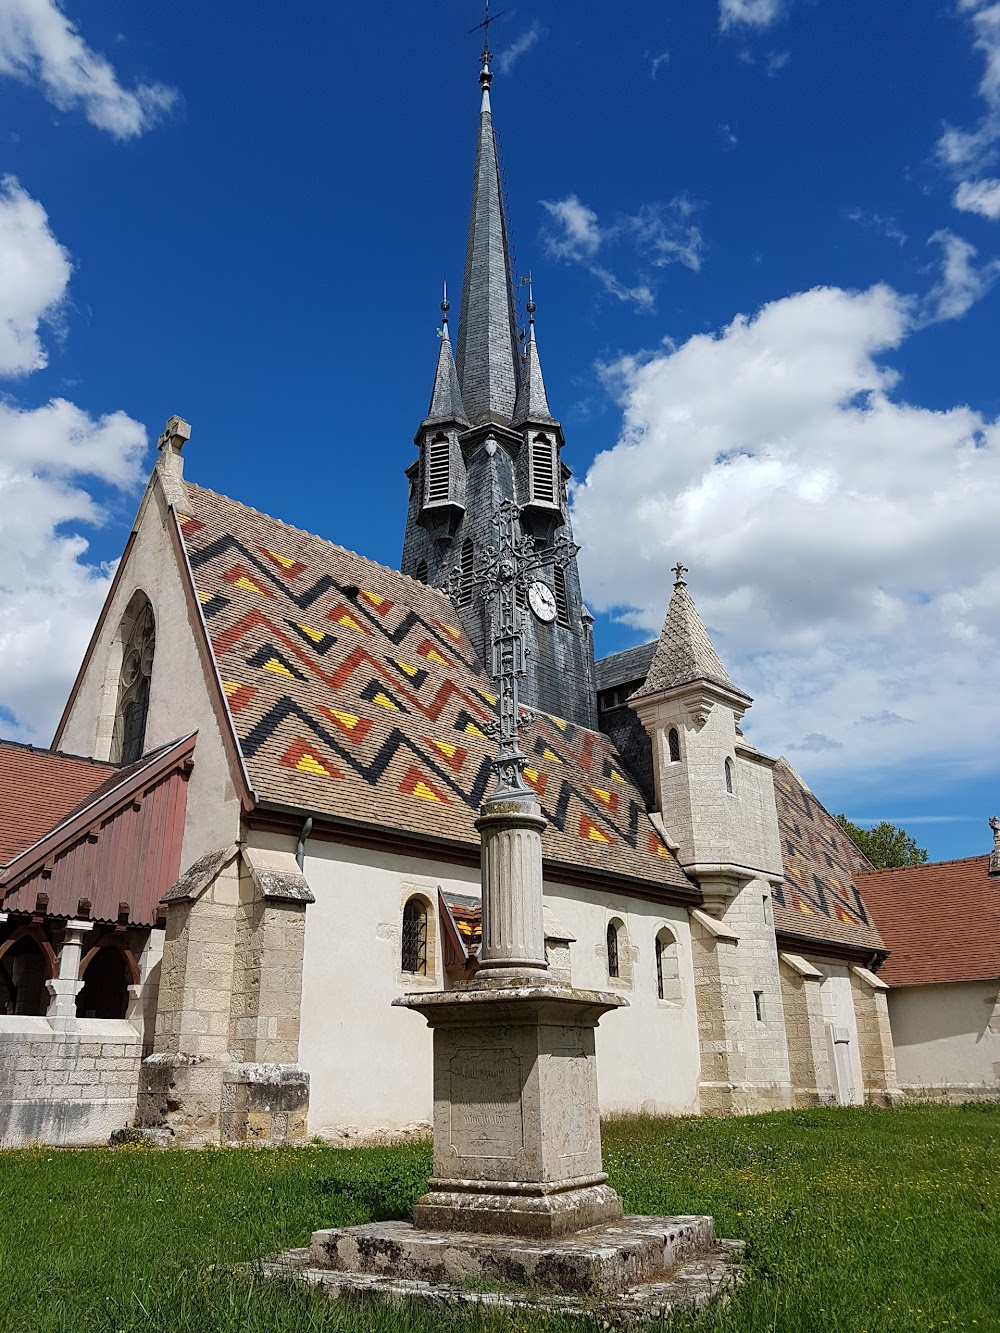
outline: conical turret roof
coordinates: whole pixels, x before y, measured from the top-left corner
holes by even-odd
[[[732,682],[713,646],[683,577],[683,567],[678,565],[674,589],[660,636],[644,685],[630,697],[634,700],[662,693],[690,683],[703,680],[747,698]]]
[[[489,91],[492,77],[485,52],[481,74],[482,98],[457,347],[457,369],[463,401],[472,424],[490,421],[509,425],[513,416],[520,382],[512,273]]]
[[[553,420],[548,403],[534,333],[534,320],[529,325],[529,338],[522,367],[521,382],[517,397],[512,423],[516,426],[521,426],[529,422],[552,422]]]
[[[425,423],[452,422],[465,426],[470,423],[464,407],[459,381],[448,330],[446,317],[442,329],[433,389]]]

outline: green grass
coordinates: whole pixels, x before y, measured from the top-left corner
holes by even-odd
[[[720,1235],[747,1239],[750,1282],[729,1305],[696,1318],[680,1317],[666,1327],[708,1333],[909,1332],[913,1330],[1000,1330],[1000,1106],[916,1107],[891,1112],[861,1109],[782,1113],[741,1119],[623,1120],[605,1126],[605,1165],[631,1213],[712,1212]],[[299,1244],[318,1226],[406,1216],[430,1172],[428,1145],[345,1150],[316,1147],[262,1151],[159,1152],[132,1148],[70,1152],[41,1149],[0,1154],[0,1329],[32,1333],[360,1333],[579,1330],[582,1324],[553,1318],[331,1304],[314,1291],[233,1272],[232,1265]]]

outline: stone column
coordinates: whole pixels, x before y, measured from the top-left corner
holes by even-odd
[[[59,957],[60,969],[58,978],[48,981],[45,986],[51,998],[46,1015],[53,1027],[65,1031],[76,1023],[76,1001],[83,984],[79,976],[84,935],[93,928],[93,921],[72,919],[67,922],[64,929],[64,938]]]
[[[513,798],[486,802],[476,823],[481,836],[482,896],[482,945],[479,962],[480,969],[496,974],[525,972],[547,973],[543,912],[541,833],[547,823],[536,800],[532,796],[528,799]]]

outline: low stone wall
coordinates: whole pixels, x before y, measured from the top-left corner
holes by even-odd
[[[142,1044],[141,1034],[126,1020],[78,1019],[69,1030],[58,1030],[46,1017],[0,1016],[0,1148],[17,1147],[36,1142],[61,1146],[84,1146],[106,1142],[111,1133],[132,1123],[136,1112]]]

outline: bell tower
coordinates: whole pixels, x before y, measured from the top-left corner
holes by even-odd
[[[490,99],[490,51],[485,47],[480,75],[481,98],[478,139],[456,351],[452,350],[445,294],[437,364],[429,409],[414,438],[419,456],[408,469],[409,501],[401,567],[406,574],[445,589],[454,568],[462,575],[457,603],[467,635],[485,663],[488,632],[486,608],[471,583],[477,552],[493,541],[492,518],[502,500],[516,501],[523,531],[541,546],[549,545],[558,528],[571,538],[566,485],[571,474],[561,457],[564,441],[561,425],[550,413],[535,337],[535,303],[528,298],[529,333],[522,352]],[[527,675],[520,690],[523,703],[589,727],[596,725],[592,620],[583,603],[575,558],[566,569],[542,569],[526,607]]]

